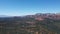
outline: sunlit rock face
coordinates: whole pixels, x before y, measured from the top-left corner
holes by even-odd
[[[41,17],[37,17],[37,18],[34,19],[40,21],[44,20],[45,19]]]

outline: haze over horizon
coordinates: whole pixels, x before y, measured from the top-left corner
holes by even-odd
[[[0,0],[0,15],[4,15],[13,16],[17,16],[30,15],[38,13],[60,13],[60,0]]]

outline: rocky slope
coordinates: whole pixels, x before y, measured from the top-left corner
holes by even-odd
[[[48,13],[44,14],[39,13],[34,15],[29,15],[21,17],[21,16],[10,17],[6,18],[8,17],[2,18],[0,18],[0,34],[18,34],[16,33],[21,34],[60,34],[60,14],[52,14]]]

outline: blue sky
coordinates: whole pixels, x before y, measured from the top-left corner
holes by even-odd
[[[32,14],[41,13],[60,13],[60,0],[0,0],[0,15],[4,15],[15,16],[20,16]]]

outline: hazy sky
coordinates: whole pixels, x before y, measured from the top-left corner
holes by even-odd
[[[24,15],[32,14],[39,13],[59,13],[60,11],[60,0],[0,0],[0,15],[7,15],[11,16],[15,15],[13,16]]]

